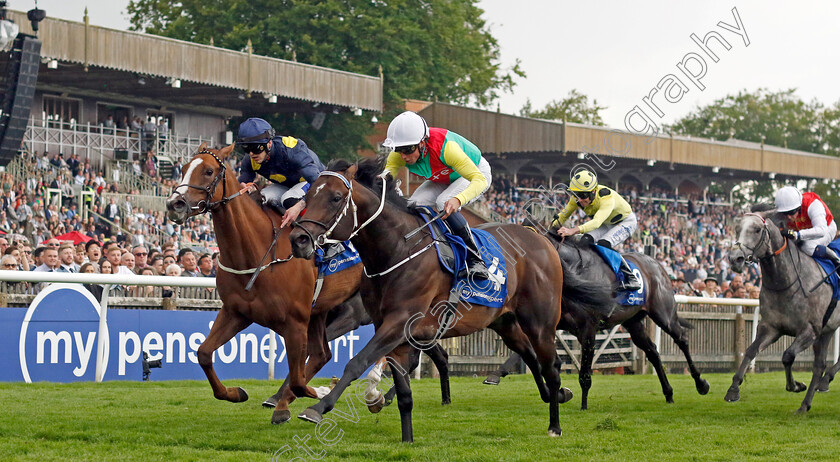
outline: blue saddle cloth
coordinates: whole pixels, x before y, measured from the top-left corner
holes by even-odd
[[[828,282],[832,289],[834,299],[840,300],[840,278],[835,270],[834,264],[831,260],[827,259],[814,257],[814,259],[823,269],[826,274],[831,273]],[[840,256],[840,238],[833,241],[827,246]]]
[[[342,243],[344,249],[338,253],[328,258],[324,259],[324,251],[320,248],[317,249],[314,259],[319,271],[319,276],[326,276],[331,275],[361,263],[360,256],[349,240]]]
[[[642,288],[637,291],[625,291],[617,293],[616,302],[624,306],[635,306],[645,304],[647,294],[646,291],[646,283],[638,266],[631,261],[627,260],[628,265],[641,283]],[[621,256],[617,251],[595,244],[594,243],[593,248],[611,268],[617,280],[624,282],[624,277],[620,271],[621,260]]]
[[[507,296],[507,270],[504,254],[495,237],[483,230],[472,229],[473,236],[490,275],[490,280],[471,280],[471,278],[458,278],[457,276],[466,266],[467,247],[461,238],[452,234],[443,220],[437,220],[429,227],[435,240],[435,247],[442,269],[455,277],[453,291],[457,291],[463,301],[493,308],[502,308]],[[423,220],[427,222],[438,213],[429,207],[417,207],[418,211]]]

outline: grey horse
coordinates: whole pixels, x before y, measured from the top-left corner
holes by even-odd
[[[796,340],[783,352],[782,360],[786,374],[786,390],[792,392],[803,392],[807,386],[794,380],[791,369],[797,354],[813,345],[814,356],[812,378],[798,413],[804,413],[810,409],[813,397],[825,370],[827,350],[832,334],[840,324],[840,316],[836,311],[825,320],[832,298],[832,290],[828,284],[819,284],[825,275],[818,263],[781,234],[779,226],[782,218],[773,210],[745,213],[739,225],[738,240],[730,251],[729,258],[732,269],[738,272],[743,271],[746,261],[757,261],[760,265],[762,277],[762,286],[759,299],[761,319],[758,325],[756,337],[748,349],[725,397],[728,402],[738,401],[740,397],[739,387],[743,380],[747,367],[759,352],[775,342],[783,335],[793,336]]]
[[[674,295],[668,275],[657,261],[643,254],[631,253],[624,256],[640,268],[642,281],[647,287],[647,300],[644,306],[623,306],[615,304],[606,312],[596,311],[567,299],[564,294],[562,314],[557,328],[571,333],[576,336],[581,344],[581,357],[579,375],[579,382],[582,390],[581,409],[587,410],[597,330],[608,329],[620,324],[630,333],[632,342],[644,352],[656,371],[667,403],[673,403],[673,389],[669,383],[656,346],[645,331],[645,317],[648,316],[674,340],[685,356],[698,393],[704,395],[708,393],[710,386],[696,367],[690,355],[686,329],[693,327],[678,316]],[[571,238],[560,240],[556,234],[549,232],[547,236],[553,238],[553,243],[568,270],[576,273],[605,286],[613,285],[615,276],[600,256],[590,249],[590,245]],[[515,353],[502,367],[487,377],[483,383],[490,385],[498,385],[501,378],[514,370],[520,359]]]

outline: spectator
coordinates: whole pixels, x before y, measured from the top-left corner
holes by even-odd
[[[88,261],[93,262],[99,262],[102,256],[101,247],[98,241],[94,240],[89,240],[85,245],[86,256]]]
[[[197,266],[197,261],[195,255],[192,251],[188,251],[182,254],[181,261],[181,265],[183,268],[182,277],[199,277],[200,275]]]
[[[8,247],[9,247],[9,242],[6,238],[2,237],[0,237],[0,255],[3,255]]]
[[[110,261],[106,258],[103,257],[102,261],[100,263],[100,268],[101,274],[113,274],[113,266]]]
[[[83,285],[97,300],[101,302],[102,298],[103,289],[102,285],[85,283]],[[94,274],[97,272],[95,263],[87,262],[82,264],[79,272],[85,274]]]
[[[163,265],[163,258],[160,254],[156,254],[151,260],[151,264],[149,266],[153,268],[158,275],[162,275],[164,266]]]
[[[133,247],[132,252],[135,258],[135,271],[139,274],[142,269],[148,266],[147,259],[149,252],[147,248],[143,245],[140,245]]]
[[[62,244],[59,249],[59,267],[56,271],[60,272],[77,273],[80,267],[74,263],[75,253],[75,248],[70,244]]]
[[[43,262],[41,265],[34,269],[34,271],[39,272],[52,272],[57,271],[60,267],[60,263],[57,249],[53,247],[45,247],[41,255],[41,259]]]
[[[7,254],[0,257],[0,269],[7,271],[16,271],[20,269],[17,261],[14,256]]]
[[[120,261],[121,268],[127,268],[133,275],[135,268],[135,263],[136,261],[134,255],[130,252],[126,251],[122,253]]]
[[[166,271],[165,275],[171,277],[177,277],[181,276],[181,267],[173,263],[166,267]],[[162,292],[162,297],[167,298],[173,297],[175,294],[175,288],[166,286],[164,286]]]
[[[107,258],[111,265],[112,274],[129,275],[135,275],[132,271],[124,266],[121,266],[122,254],[122,250],[116,245],[112,245],[108,250],[106,254]]]
[[[203,254],[198,261],[199,275],[205,277],[216,277],[216,271],[214,267],[214,263],[212,257],[208,254]]]

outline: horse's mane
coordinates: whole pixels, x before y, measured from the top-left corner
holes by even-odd
[[[398,192],[396,180],[388,173],[384,179],[380,176],[384,169],[386,158],[383,156],[361,159],[356,163],[357,169],[354,179],[360,184],[371,190],[376,196],[381,198],[382,185],[382,181],[386,181],[386,201],[406,211],[411,211],[408,200]],[[337,172],[341,172],[347,170],[352,164],[346,160],[342,159],[335,159],[329,163],[326,170]]]
[[[784,218],[781,213],[777,212],[775,205],[770,203],[764,202],[758,202],[760,203],[753,204],[750,208],[750,212],[759,213],[765,213],[765,219],[768,219],[781,228],[784,223]]]

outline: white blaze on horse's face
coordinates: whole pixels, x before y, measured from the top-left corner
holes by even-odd
[[[197,167],[203,163],[203,159],[199,158],[194,158],[190,163],[188,169],[184,175],[181,182],[173,191],[173,193],[177,193],[186,194],[189,190],[187,186],[194,171]],[[188,189],[182,192],[178,190],[183,187]]]
[[[317,196],[317,195],[325,186],[325,184],[321,184],[323,185],[318,186],[315,190],[313,194],[313,197]]]

